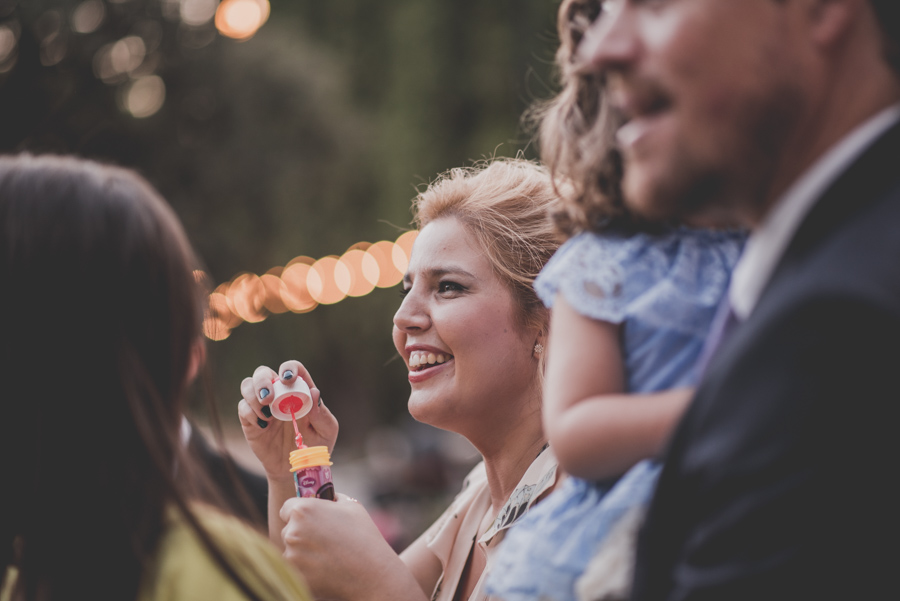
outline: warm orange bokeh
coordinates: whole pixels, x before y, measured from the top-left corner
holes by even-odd
[[[215,19],[215,25],[220,34],[238,40],[246,40],[253,36],[266,21],[269,15],[270,7],[268,0],[223,0],[216,10]]]
[[[382,288],[392,287],[401,281],[404,273],[398,270],[393,260],[393,254],[395,243],[388,241],[379,241],[372,245],[366,252],[376,260],[379,268],[379,277],[376,286]]]
[[[334,304],[348,297],[359,297],[371,293],[375,287],[385,288],[398,285],[407,269],[417,231],[403,233],[395,242],[384,240],[376,243],[360,242],[353,245],[341,257],[329,256],[316,260],[307,256],[299,256],[291,260],[284,268],[274,267],[260,277],[250,273],[239,274],[229,283],[221,284],[209,297],[209,312],[204,322],[204,334],[212,340],[222,340],[228,337],[232,329],[244,321],[255,323],[264,320],[268,315],[287,312],[302,313],[311,311],[321,304]],[[202,272],[195,272],[198,282],[208,277]]]
[[[230,335],[231,331],[222,320],[213,317],[207,316],[203,323],[203,334],[209,339],[215,341],[219,341],[227,339]]]
[[[350,288],[350,278],[349,271],[345,265],[339,262],[337,257],[329,256],[321,259],[314,264],[306,277],[310,295],[321,304],[334,304],[346,298],[346,289]]]
[[[282,299],[287,308],[294,313],[304,313],[312,310],[318,305],[317,301],[313,299],[308,290],[307,279],[311,266],[307,263],[298,261],[287,266],[282,273],[281,278],[287,288],[282,293]]]
[[[254,274],[244,273],[235,278],[229,287],[227,296],[231,301],[231,305],[236,313],[247,322],[254,323],[260,322],[266,318],[264,306],[266,295],[266,289],[260,278]]]
[[[271,313],[280,314],[289,311],[283,299],[285,293],[287,289],[286,285],[279,275],[273,273],[271,271],[259,277],[265,288],[265,294],[264,307]]]
[[[418,234],[418,230],[412,230],[407,232],[406,232],[397,238],[396,245],[405,253],[406,259],[406,263],[401,271],[405,272],[408,267],[409,258],[410,258],[414,242]]]
[[[378,265],[375,259],[359,248],[351,248],[342,256],[340,260],[347,268],[351,276],[351,285],[347,291],[347,295],[353,297],[359,297],[368,294],[373,290],[378,279],[379,273]],[[371,246],[367,244],[366,247]]]
[[[242,318],[236,314],[226,294],[228,286],[227,284],[223,284],[216,289],[213,293],[209,295],[209,312],[212,317],[221,320],[227,328],[231,329],[243,322]]]

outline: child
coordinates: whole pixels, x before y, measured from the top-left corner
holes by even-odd
[[[570,236],[534,282],[539,295],[552,311],[544,395],[544,425],[561,468],[573,476],[513,528],[501,548],[487,590],[505,601],[575,601],[577,581],[617,524],[631,524],[650,498],[660,467],[655,460],[689,400],[696,377],[695,364],[743,243],[744,235],[733,231],[713,231],[647,224],[629,214],[618,191],[622,168],[611,138],[616,124],[577,67],[574,50],[585,25],[599,12],[599,2],[569,0],[560,7],[560,32],[563,43],[557,58],[562,68],[564,89],[544,114],[541,132],[542,154],[553,170],[574,182],[574,192],[565,198],[567,209],[556,218],[564,233]],[[622,562],[610,577],[619,585],[618,596],[627,595],[631,547],[614,553]],[[593,599],[602,597],[597,589],[587,591]]]
[[[552,309],[544,399],[546,433],[563,469],[573,476],[511,530],[500,553],[489,592],[508,601],[547,599],[573,601],[575,582],[613,525],[633,508],[640,508],[648,501],[660,467],[652,458],[660,454],[668,434],[688,402],[696,374],[693,369],[718,302],[727,287],[730,272],[739,254],[743,238],[740,234],[679,228],[661,234],[631,233],[609,229],[600,234],[587,231],[567,241],[535,281],[538,294]]]

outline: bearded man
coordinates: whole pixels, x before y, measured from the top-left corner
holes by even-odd
[[[712,224],[741,223],[753,232],[732,281],[702,382],[670,444],[662,475],[641,535],[632,597],[637,600],[899,599],[900,585],[892,572],[898,561],[900,489],[894,482],[900,437],[893,432],[900,363],[900,4],[895,0],[605,0],[578,38],[570,62],[584,78],[600,87],[620,120],[613,132],[624,165],[623,194],[628,208],[649,218]],[[578,156],[590,155],[582,144]]]

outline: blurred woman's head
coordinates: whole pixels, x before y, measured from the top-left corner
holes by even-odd
[[[40,588],[42,598],[59,598],[90,590],[100,597],[134,598],[143,565],[155,550],[166,505],[182,505],[190,462],[184,457],[178,434],[187,387],[201,355],[202,294],[194,276],[195,256],[174,213],[150,185],[130,171],[72,158],[24,155],[0,158],[0,278],[4,291],[0,298],[0,377],[7,395],[0,455],[5,510],[0,520],[3,567],[14,564],[20,568],[19,586]]]
[[[495,429],[499,421],[513,422],[514,414],[539,411],[540,377],[543,353],[535,348],[547,334],[548,313],[532,288],[533,281],[560,243],[548,215],[557,198],[546,169],[523,159],[494,160],[470,169],[454,169],[441,176],[415,199],[416,222],[420,229],[404,282],[405,298],[395,316],[394,342],[409,368],[411,386],[410,411],[418,420],[471,436],[477,428]],[[535,404],[522,403],[523,396],[536,399]]]

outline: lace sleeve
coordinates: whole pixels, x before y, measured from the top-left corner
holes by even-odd
[[[728,284],[730,273],[740,254],[745,236],[741,233],[680,228],[662,235],[636,234],[632,235],[583,233],[566,242],[548,263],[535,282],[535,290],[548,307],[560,293],[577,312],[594,319],[620,324],[630,316],[638,314],[644,321],[691,331],[705,332],[708,321],[701,311],[696,310],[698,305],[714,311]],[[692,319],[684,320],[686,315],[697,316],[697,323],[691,323]],[[695,309],[686,312],[681,309],[687,304]]]

